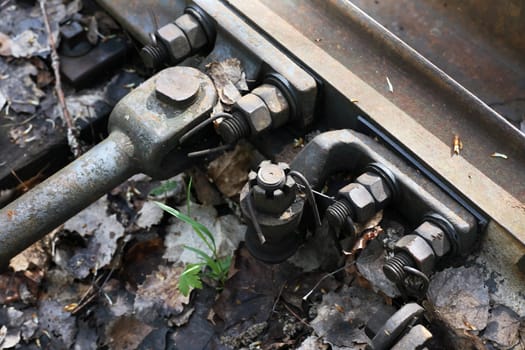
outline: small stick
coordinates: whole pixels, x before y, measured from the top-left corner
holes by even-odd
[[[55,78],[55,89],[61,108],[61,118],[65,121],[67,128],[67,137],[68,143],[74,156],[78,157],[81,153],[80,145],[77,139],[77,135],[78,133],[74,126],[74,124],[66,105],[61,83],[59,57],[57,53],[56,47],[46,9],[46,0],[40,0],[39,2],[44,22],[48,36],[48,42],[50,47],[51,53],[52,66]]]
[[[297,320],[307,327],[310,328],[311,326],[295,312],[293,311],[291,307],[289,307],[284,301],[283,305]]]
[[[323,276],[314,286],[306,295],[304,295],[302,299],[306,301],[310,296],[319,286],[322,282],[323,281],[327,278],[334,275],[339,272],[354,264],[355,262],[356,261],[349,263],[348,263],[341,267]]]

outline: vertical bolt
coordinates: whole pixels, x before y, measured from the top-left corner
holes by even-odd
[[[286,181],[286,174],[282,168],[279,165],[271,163],[262,163],[257,173],[257,184],[265,190],[273,190],[278,189],[282,187]]]
[[[193,102],[199,91],[200,87],[200,80],[196,77],[179,68],[174,67],[166,69],[160,72],[156,82],[156,95],[158,99],[166,103],[179,107],[183,107]]]

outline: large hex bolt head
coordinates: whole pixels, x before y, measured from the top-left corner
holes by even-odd
[[[451,246],[448,237],[442,229],[436,225],[427,221],[425,221],[413,231],[413,233],[423,238],[432,248],[437,257],[440,258],[447,254],[451,250]]]
[[[357,177],[356,182],[361,184],[367,189],[374,199],[376,206],[376,211],[384,208],[390,199],[392,195],[388,185],[381,176],[375,173],[371,172],[367,172]]]
[[[192,75],[179,70],[175,71],[163,70],[165,71],[160,72],[155,83],[155,90],[157,98],[163,102],[178,107],[183,107],[193,102],[199,91],[200,87],[200,82],[198,78]]]
[[[206,34],[199,21],[193,15],[189,14],[184,14],[175,20],[175,24],[183,31],[187,38],[190,44],[191,48],[193,52],[198,50],[203,47],[207,44],[207,39]]]
[[[283,125],[288,121],[290,113],[288,102],[280,90],[276,86],[269,84],[263,84],[252,91],[252,94],[256,95],[263,100],[270,111],[271,116],[272,120],[272,126],[276,128]]]
[[[374,216],[376,211],[374,198],[372,196],[364,186],[358,183],[351,183],[339,190],[338,194],[338,198],[346,199],[350,204],[353,210],[353,214],[355,215],[354,221],[362,223],[366,222]]]
[[[190,44],[185,34],[178,26],[173,23],[168,23],[162,27],[157,31],[156,35],[160,42],[162,42],[168,50],[169,53],[175,62],[179,62],[186,57],[191,53],[191,49]]]
[[[253,134],[258,134],[262,132],[271,128],[272,124],[272,117],[271,119],[270,111],[263,100],[259,97],[251,93],[249,93],[238,100],[235,104],[233,108],[241,113],[245,116],[248,123]]]
[[[295,199],[297,186],[292,177],[288,175],[290,169],[286,163],[273,163],[269,161],[262,161],[256,172],[250,172],[249,177],[249,183],[253,193],[254,204],[257,209],[263,212],[273,214],[281,214],[292,204]]]
[[[421,237],[417,235],[413,234],[408,235],[404,236],[396,242],[394,249],[395,252],[403,251],[407,253],[412,258],[418,269],[427,275],[430,275],[433,271],[435,264],[436,260],[436,256],[433,250],[429,244]]]

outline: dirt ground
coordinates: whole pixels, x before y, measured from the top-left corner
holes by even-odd
[[[253,259],[243,243],[247,227],[238,207],[239,192],[261,157],[250,145],[243,143],[211,162],[198,165],[169,180],[156,181],[144,175],[136,175],[110,192],[12,260],[8,271],[0,274],[0,349],[365,349],[370,340],[366,332],[367,323],[374,312],[402,307],[407,301],[394,286],[389,286],[377,272],[393,244],[407,229],[400,218],[388,211],[381,212],[359,230],[364,238],[347,247],[344,242],[326,239],[327,223],[317,229],[305,228],[298,234],[310,237],[292,258],[280,264],[269,265]],[[0,207],[28,190],[65,161],[47,160],[31,171],[16,172],[26,166],[22,162],[23,154],[34,154],[51,143],[70,149],[66,136],[68,128],[58,99],[49,39],[39,2],[0,0],[0,154],[0,168],[8,179],[0,190]],[[421,321],[434,334],[428,349],[472,348],[477,349],[525,349],[525,294],[505,296],[505,277],[487,266],[483,253],[476,252],[461,266],[445,266],[433,275],[427,295],[417,300],[428,312]],[[148,76],[134,58],[86,88],[75,88],[66,82],[62,82],[66,105],[78,132],[81,151],[85,151],[105,134],[104,129],[92,128],[93,121],[104,119],[118,100]],[[199,248],[211,254],[191,226],[163,211],[155,200],[177,208],[208,228],[214,237],[219,257],[232,257],[227,281],[220,286],[215,279],[204,278],[202,288],[195,288],[185,297],[179,289],[179,281],[186,265],[202,262],[201,257],[186,247]],[[46,1],[52,36],[60,43],[59,28],[73,19],[84,25],[95,42],[124,34],[107,15],[79,1]],[[234,60],[219,63],[210,74],[223,74],[222,65],[234,66],[240,78],[243,66]],[[302,142],[289,146],[289,157],[301,150]],[[131,44],[130,55],[136,56],[136,49]]]

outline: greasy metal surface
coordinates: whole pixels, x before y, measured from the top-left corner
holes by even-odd
[[[201,8],[216,22],[217,34],[215,49],[210,55],[209,59],[220,61],[232,57],[240,58],[246,73],[246,79],[263,79],[265,73],[278,73],[286,78],[297,96],[299,114],[303,125],[309,125],[313,120],[317,92],[316,81],[300,67],[255,30],[241,19],[229,8],[217,0],[193,0],[192,2]]]
[[[415,303],[410,303],[405,305],[390,317],[385,324],[377,333],[372,340],[372,348],[375,350],[383,350],[390,349],[394,344],[396,340],[407,328],[415,323],[419,319],[423,316],[424,310],[421,306]]]
[[[96,2],[112,15],[120,23],[127,23],[124,29],[128,32],[143,45],[150,44],[151,42],[149,34],[154,32],[162,26],[174,20],[183,13],[185,6],[185,1],[169,0],[156,0],[153,7],[150,1],[132,0],[96,0]]]
[[[467,0],[446,0],[448,1],[435,2],[446,8],[451,8],[451,10],[471,19],[477,25],[479,30],[490,35],[492,38],[496,38],[503,41],[508,46],[525,55],[525,36],[522,35],[525,31],[525,2],[518,0],[494,2],[495,1]]]
[[[132,159],[134,148],[128,137],[120,132],[115,132],[84,155],[24,195],[0,210],[0,221],[2,228],[0,235],[0,269],[5,268],[11,258],[97,199],[109,190],[128,178],[137,170]]]
[[[171,176],[184,168],[184,158],[174,151],[175,159],[167,157],[177,145],[179,137],[207,117],[217,99],[216,90],[210,78],[198,70],[187,67],[176,67],[163,70],[145,82],[121,100],[115,107],[110,117],[109,126],[110,136],[81,157],[16,200],[0,210],[0,221],[3,225],[0,235],[0,268],[5,268],[12,257],[78,212],[136,172],[143,172],[153,176]],[[183,79],[188,75],[200,81],[200,91],[193,104],[187,108],[183,108],[158,101],[155,95],[155,82],[163,75],[171,75],[176,78]]]
[[[422,348],[425,343],[433,337],[432,333],[428,329],[421,325],[416,325],[393,346],[391,350],[398,350],[415,349]]]
[[[446,75],[438,70],[438,77],[432,75],[432,71],[421,69],[431,67],[422,60],[415,65],[411,63],[397,41],[393,43],[385,40],[384,32],[377,33],[377,23],[368,28],[362,23],[353,21],[353,15],[363,18],[363,14],[352,7],[353,12],[344,6],[351,7],[349,2],[330,1],[325,2],[265,1],[271,5],[271,9],[258,1],[245,2],[238,0],[229,0],[236,8],[316,73],[325,83],[325,108],[355,100],[358,108],[376,122],[468,198],[475,203],[521,242],[525,242],[525,208],[522,203],[525,198],[525,157],[523,137],[507,123],[500,122],[501,117],[463,89],[455,90],[450,78],[443,80]],[[352,123],[352,115],[330,108],[331,117],[339,121],[338,127]],[[464,146],[460,156],[451,156],[451,139],[456,132],[461,136]],[[504,160],[489,156],[495,151],[507,154],[508,159]],[[389,91],[386,76],[392,82],[393,92]],[[415,52],[409,50],[408,56],[414,56]],[[277,17],[275,11],[286,20]]]
[[[217,94],[214,85],[208,76],[196,69],[188,67],[170,67],[158,73],[131,92],[118,103],[111,114],[108,127],[110,131],[118,130],[124,132],[136,145],[135,161],[143,172],[155,177],[169,177],[182,170],[179,163],[166,158],[178,145],[178,138],[205,119],[217,101]],[[200,83],[199,92],[191,105],[186,108],[177,105],[159,101],[156,96],[156,81],[165,75],[172,75],[174,79],[184,80],[187,75],[191,75],[193,79],[197,79]]]
[[[290,165],[293,170],[297,170],[305,175],[312,186],[319,188],[323,186],[326,179],[331,174],[343,171],[356,175],[361,173],[371,162],[379,162],[389,169],[394,175],[399,189],[399,194],[390,205],[395,208],[415,226],[420,223],[424,215],[430,212],[437,212],[447,219],[454,227],[459,236],[460,254],[468,252],[478,237],[477,226],[473,217],[454,201],[442,192],[431,182],[422,177],[402,160],[368,137],[364,135],[351,130],[340,130],[323,133],[315,137],[296,157]]]
[[[484,0],[461,1],[453,0],[437,0],[415,1],[408,0],[375,2],[363,0],[354,0],[353,2],[464,86],[505,117],[517,122],[525,118],[525,96],[523,92],[525,88],[525,40],[523,34],[525,27],[525,3],[516,1],[497,2]]]

